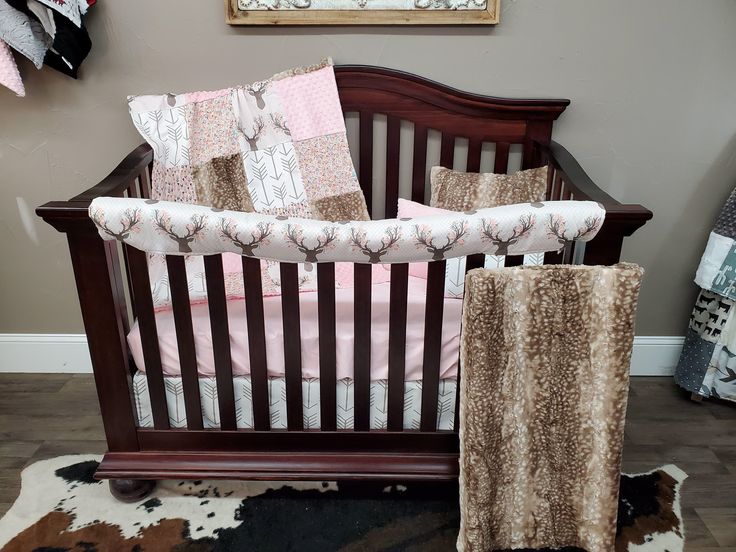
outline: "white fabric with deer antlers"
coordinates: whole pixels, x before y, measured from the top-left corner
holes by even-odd
[[[351,221],[339,223],[224,210],[215,208],[152,200],[101,197],[91,203],[89,213],[104,239],[122,241],[142,250],[171,255],[233,253],[269,260],[302,263],[329,262],[374,263],[401,263],[434,261],[480,253],[496,255],[517,255],[559,250],[569,241],[588,241],[595,236],[604,219],[605,211],[598,203],[586,201],[560,201],[520,204],[480,210],[468,213],[452,213],[399,220]]]

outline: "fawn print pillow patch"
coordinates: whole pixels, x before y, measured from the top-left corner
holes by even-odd
[[[368,220],[368,213],[348,149],[343,116],[331,60],[326,60],[318,65],[286,71],[263,81],[217,91],[128,97],[129,107],[134,125],[154,150],[154,168],[152,180],[152,199],[189,202],[223,209],[327,220]]]
[[[546,166],[517,172],[509,175],[488,173],[468,173],[456,171],[442,167],[433,167],[430,174],[431,186],[430,206],[455,211],[463,211],[529,202],[539,202],[545,199],[547,184],[548,169]]]

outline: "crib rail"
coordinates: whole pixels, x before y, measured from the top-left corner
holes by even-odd
[[[58,230],[67,235],[109,449],[99,473],[100,477],[142,477],[357,478],[448,479],[457,475],[457,432],[438,429],[438,394],[445,281],[446,261],[429,262],[425,303],[419,428],[404,428],[408,264],[391,266],[389,309],[388,386],[386,428],[371,428],[371,324],[374,302],[371,265],[354,265],[353,312],[353,429],[342,429],[336,415],[337,364],[336,278],[334,263],[317,264],[320,396],[320,430],[305,430],[302,408],[302,329],[297,265],[286,263],[280,265],[287,406],[286,430],[276,430],[271,418],[266,331],[260,263],[257,259],[242,257],[246,319],[236,322],[229,317],[221,255],[204,258],[210,328],[213,340],[219,428],[204,429],[188,278],[183,257],[167,256],[166,263],[180,361],[186,428],[172,428],[145,252],[101,240],[86,211],[92,198],[103,196],[150,198],[152,153],[148,144],[136,147],[104,181],[67,201],[47,203],[36,212]],[[395,216],[398,196],[428,202],[427,171],[434,164],[474,171],[505,172],[549,164],[548,199],[583,199],[601,202],[607,213],[603,229],[585,248],[544,255],[544,263],[580,262],[611,265],[619,260],[623,240],[652,217],[642,205],[623,205],[597,187],[568,151],[550,140],[553,120],[564,110],[568,100],[505,100],[468,94],[411,75],[377,68],[337,67],[336,71],[342,103],[354,130],[351,143],[363,192],[374,216]],[[253,429],[239,429],[229,330],[236,323],[247,326]],[[140,328],[153,427],[141,427],[131,395],[134,366],[125,337],[135,320]],[[489,262],[482,254],[466,258],[465,272]],[[521,256],[490,260],[510,266],[525,262]],[[385,143],[385,153],[375,145]]]

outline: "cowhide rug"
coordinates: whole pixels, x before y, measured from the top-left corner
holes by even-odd
[[[344,551],[404,551],[429,552],[454,550],[459,525],[458,490],[456,485],[435,486],[419,485],[382,487],[371,484],[234,482],[230,481],[161,481],[152,496],[136,505],[117,502],[109,493],[107,483],[92,479],[100,456],[65,456],[35,463],[23,471],[21,495],[0,522],[0,551],[5,552],[85,552],[128,551],[133,552],[278,551],[321,552]],[[616,552],[681,552],[684,543],[678,488],[687,475],[674,466],[667,466],[646,474],[622,477]]]

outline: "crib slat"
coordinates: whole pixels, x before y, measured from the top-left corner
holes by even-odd
[[[354,264],[354,333],[355,337],[354,348],[354,427],[355,431],[368,431],[370,427],[370,377],[371,355],[371,301],[372,265],[366,264]]]
[[[545,197],[545,199],[550,200],[552,197],[552,191],[554,179],[556,171],[553,165],[548,165],[547,182],[547,187]]]
[[[222,259],[221,255],[209,255],[203,257],[205,272],[213,350],[220,419],[220,429],[225,430],[233,430],[237,428],[232,367],[228,318]]]
[[[150,172],[152,169],[152,164],[151,164],[143,170],[139,175],[140,193],[140,197],[145,198],[151,198],[151,179]]]
[[[126,245],[132,278],[133,291],[138,309],[137,316],[139,327],[147,380],[155,429],[169,429],[169,419],[156,323],[147,262],[147,253]]]
[[[322,431],[336,431],[336,425],[336,331],[335,294],[335,263],[321,263],[317,265],[318,277],[318,312],[319,334],[320,386],[320,413],[321,423],[320,427]]]
[[[573,195],[572,191],[569,187],[565,186],[564,185],[564,180],[563,182],[563,187],[561,192],[560,195],[561,200],[571,200]]]
[[[496,142],[496,147],[494,163],[494,174],[503,174],[507,173],[508,167],[508,161],[510,149],[510,143],[506,142]]]
[[[437,413],[442,335],[446,261],[428,263],[428,273],[424,324],[422,393],[420,427],[421,431],[435,431],[437,427]]]
[[[363,191],[369,214],[372,216],[372,197],[373,159],[373,112],[361,111],[359,117],[359,158],[360,184]]]
[[[203,429],[203,424],[196,353],[185,263],[185,257],[168,255],[166,258],[174,319],[177,341],[187,423],[187,428],[191,430]]]
[[[262,285],[260,260],[243,256],[242,261],[244,280],[246,317],[248,336],[254,429],[260,431],[270,430],[270,419],[268,385],[268,378]]]
[[[506,267],[519,266],[523,265],[523,255],[506,255],[504,266]]]
[[[553,185],[550,199],[555,200],[560,200],[563,186],[563,182],[562,173],[556,172]]]
[[[453,169],[454,165],[454,156],[455,136],[443,133],[441,141],[441,146],[440,163],[442,167]]]
[[[403,423],[406,331],[407,317],[408,264],[391,264],[390,299],[389,331],[388,376],[388,406],[387,427],[388,431],[403,431]]]
[[[303,430],[302,373],[300,318],[298,268],[296,263],[280,263],[282,313],[284,337],[285,378],[287,405],[287,428],[291,431],[298,431]]]
[[[133,292],[132,274],[128,254],[128,250],[126,247],[122,247],[122,254],[126,275],[127,288],[128,290],[130,305],[133,318],[137,318],[137,313],[134,293]],[[129,330],[129,323],[128,316],[125,316],[123,320],[125,333],[127,334]]]
[[[475,255],[469,255],[466,259],[466,265],[465,269],[466,273],[472,269],[481,268],[484,266],[485,258],[483,254],[477,254]]]
[[[386,169],[385,216],[386,219],[395,218],[397,213],[397,205],[399,190],[399,170],[400,148],[400,134],[401,120],[390,115],[387,120],[387,146]]]
[[[471,139],[468,146],[466,170],[468,172],[479,172],[481,159],[482,144],[481,140]]]
[[[426,178],[426,163],[428,132],[427,127],[419,124],[415,124],[414,131],[414,147],[412,177],[412,200],[423,204],[425,200]]]

